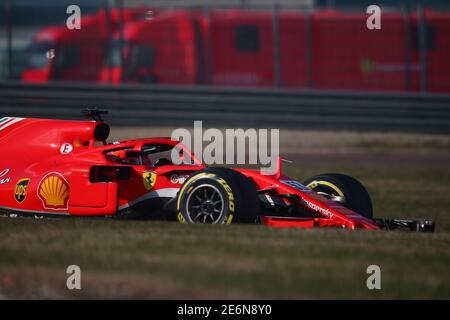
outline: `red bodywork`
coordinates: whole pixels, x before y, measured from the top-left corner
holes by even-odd
[[[13,118],[7,117],[0,119],[0,147],[2,151],[0,162],[0,210],[5,213],[22,214],[88,216],[114,216],[126,210],[140,210],[150,217],[156,214],[170,200],[176,199],[178,191],[187,177],[199,170],[205,168],[192,153],[177,141],[166,138],[139,139],[109,143],[105,142],[109,133],[109,126],[103,122]],[[275,217],[263,212],[261,223],[277,227],[313,227],[335,226],[349,228],[380,229],[377,223],[345,208],[336,202],[329,200],[278,172],[274,175],[263,175],[257,170],[235,169],[253,181],[261,197],[279,197],[288,206],[294,206],[310,213],[309,217]],[[190,157],[192,165],[157,165],[156,158],[165,152],[171,152],[174,147],[177,151],[180,157]],[[144,152],[150,152],[147,157],[143,157]]]

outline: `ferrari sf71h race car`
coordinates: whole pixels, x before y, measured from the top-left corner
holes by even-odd
[[[365,188],[354,178],[341,174],[321,174],[301,183],[281,174],[281,159],[275,175],[262,175],[260,171],[240,168],[208,167],[198,161],[193,153],[180,143],[169,138],[157,138],[139,139],[108,143],[110,128],[101,118],[102,111],[88,110],[85,114],[93,119],[78,121],[6,117],[0,119],[0,212],[7,216],[29,215],[38,217],[59,215],[72,216],[94,216],[177,220],[182,223],[225,224],[235,223],[258,223],[276,227],[337,227],[353,229],[359,228],[372,230],[387,229],[402,229],[420,231],[434,231],[433,221],[373,219],[371,198]],[[174,165],[171,160],[174,154],[185,160],[190,159],[189,165]]]

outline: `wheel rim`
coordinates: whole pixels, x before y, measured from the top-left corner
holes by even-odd
[[[313,183],[311,183],[306,186],[311,189],[317,193],[325,197],[330,200],[344,204],[346,203],[346,198],[343,194],[339,194],[337,191],[332,188],[326,185],[318,183],[317,184],[316,186],[312,188]]]
[[[220,222],[224,212],[224,200],[222,195],[216,187],[208,184],[204,184],[196,187],[190,193],[187,199],[187,216],[192,223],[215,224]]]

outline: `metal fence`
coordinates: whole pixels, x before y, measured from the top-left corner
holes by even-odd
[[[222,126],[245,126],[291,128],[304,129],[308,128],[323,129],[426,132],[433,133],[450,133],[450,95],[393,94],[381,94],[329,92],[307,92],[294,90],[240,89],[209,87],[164,87],[141,85],[123,85],[119,86],[83,84],[25,84],[18,82],[0,82],[0,116],[39,117],[77,119],[82,108],[97,107],[109,110],[108,122],[118,125],[148,126],[163,125],[192,125],[193,120],[202,120],[210,124]]]
[[[85,82],[120,84],[127,83],[142,83],[164,85],[193,85],[301,89],[440,93],[450,93],[450,11],[422,5],[411,5],[412,1],[382,1],[381,30],[369,30],[365,24],[368,17],[365,5],[354,6],[356,1],[279,0],[183,1],[150,1],[120,0],[76,1],[81,10],[81,29],[68,29],[66,22],[73,12],[67,13],[67,8],[73,1],[65,0],[55,1],[5,0],[0,5],[1,28],[0,35],[0,79],[19,80],[26,82]],[[337,3],[345,3],[353,5],[341,7]]]

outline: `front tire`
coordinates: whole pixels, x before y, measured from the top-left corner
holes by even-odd
[[[233,222],[246,223],[256,223],[259,217],[261,208],[255,185],[246,177],[242,174],[234,170],[227,168],[218,168],[214,167],[204,169],[196,172],[189,178],[188,178],[180,189],[177,200],[177,213],[178,219],[181,223],[220,224],[229,224]]]
[[[365,217],[369,218],[373,218],[373,208],[371,199],[369,194],[363,185],[354,178],[347,175],[334,173],[327,174],[321,174],[306,180],[303,184],[312,190],[321,194],[330,199],[338,202],[345,207]]]

